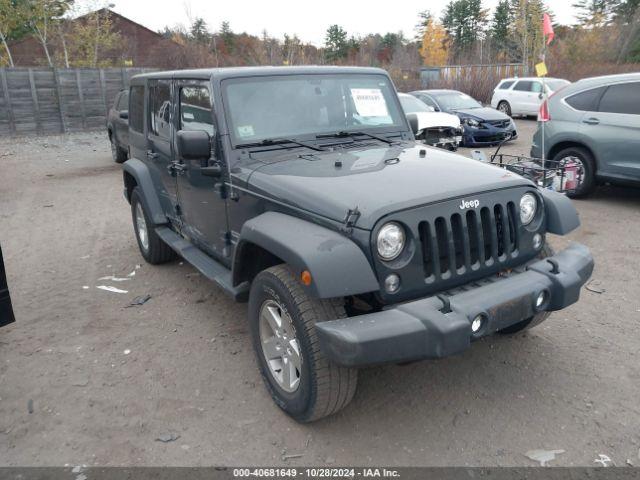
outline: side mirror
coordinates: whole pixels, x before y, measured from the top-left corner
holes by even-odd
[[[411,129],[414,135],[417,135],[419,131],[419,123],[417,115],[414,113],[405,114]]]
[[[128,110],[124,110],[119,112],[119,118],[124,119],[128,119],[129,117],[129,115]]]
[[[181,130],[177,132],[177,145],[179,154],[182,159],[189,160],[205,160],[210,158],[211,154],[211,140],[209,134],[204,131],[193,131]]]

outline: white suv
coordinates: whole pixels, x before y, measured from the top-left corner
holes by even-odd
[[[524,77],[522,78],[511,78],[503,79],[494,90],[491,102],[491,106],[510,116],[517,115],[537,115],[543,100],[543,86],[542,79],[537,77]],[[565,79],[546,78],[545,82],[548,96],[571,83]]]

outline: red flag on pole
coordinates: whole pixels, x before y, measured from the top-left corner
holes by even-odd
[[[543,34],[546,38],[547,36],[546,44],[549,45],[552,41],[554,37],[554,33],[550,17],[547,13],[544,13],[543,18]]]

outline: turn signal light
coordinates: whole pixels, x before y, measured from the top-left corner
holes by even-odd
[[[306,286],[310,286],[312,282],[312,278],[310,273],[308,270],[304,270],[301,274],[301,282]]]

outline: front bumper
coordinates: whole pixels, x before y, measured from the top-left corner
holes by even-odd
[[[579,244],[573,244],[552,257],[529,264],[525,272],[515,273],[478,287],[466,289],[451,296],[430,297],[397,305],[376,313],[318,323],[316,327],[322,350],[331,361],[344,366],[355,367],[385,363],[398,363],[429,358],[439,358],[458,353],[468,348],[473,340],[490,334],[532,317],[539,312],[560,310],[576,302],[581,288],[591,276],[594,263],[588,248]],[[479,315],[484,317],[483,327],[475,335],[471,329],[471,321]],[[536,309],[536,299],[543,290],[546,294],[546,301]],[[450,301],[448,307],[442,299]]]
[[[479,146],[491,146],[496,145],[506,140],[515,140],[518,135],[515,128],[512,123],[510,127],[504,128],[499,128],[491,126],[487,128],[473,128],[466,126],[464,128],[463,145],[468,147]]]

